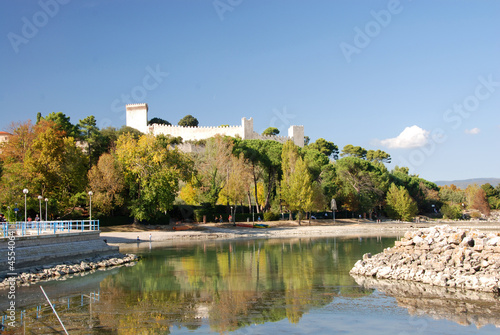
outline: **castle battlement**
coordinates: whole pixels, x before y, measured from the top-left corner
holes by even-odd
[[[140,104],[130,104],[126,105],[126,125],[142,132],[157,135],[161,134],[168,135],[175,137],[180,137],[185,141],[194,141],[211,138],[216,135],[239,137],[243,139],[250,139],[273,140],[284,144],[288,140],[292,140],[296,145],[304,147],[304,126],[291,126],[288,130],[288,136],[268,135],[261,135],[253,130],[253,118],[248,119],[243,116],[241,125],[223,126],[203,126],[199,127],[172,125],[166,125],[156,124],[148,125],[148,105],[144,103]]]

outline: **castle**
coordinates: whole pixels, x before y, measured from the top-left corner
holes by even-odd
[[[241,126],[214,127],[188,127],[172,125],[164,125],[156,124],[148,125],[148,106],[145,102],[140,104],[130,104],[126,105],[126,125],[142,132],[157,135],[161,134],[168,135],[175,137],[181,137],[184,142],[189,141],[195,141],[210,138],[218,134],[234,137],[239,137],[242,139],[251,139],[272,140],[284,143],[288,140],[292,140],[297,146],[304,147],[304,126],[290,126],[288,130],[288,136],[273,136],[261,135],[253,130],[253,119],[242,118],[242,122]]]

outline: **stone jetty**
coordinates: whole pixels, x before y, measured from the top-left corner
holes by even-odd
[[[81,260],[75,262],[69,261],[62,263],[64,264],[36,266],[14,277],[5,278],[0,284],[0,289],[8,288],[14,282],[18,285],[29,285],[36,282],[62,278],[62,276],[75,274],[117,266],[133,264],[139,259],[135,254],[113,254],[115,255],[98,256]]]
[[[407,232],[400,241],[396,241],[394,247],[386,249],[381,253],[375,255],[367,254],[363,255],[363,259],[358,261],[351,270],[349,274],[372,277],[377,279],[413,281],[436,286],[449,287],[487,292],[500,293],[500,233],[486,233],[473,230],[455,228],[445,225]]]

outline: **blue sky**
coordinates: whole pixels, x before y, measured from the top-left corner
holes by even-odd
[[[500,1],[391,0],[387,1],[226,0],[88,1],[50,0],[32,1],[0,1],[0,104],[0,130],[7,130],[11,123],[35,118],[37,113],[64,112],[74,122],[94,114],[100,128],[111,126],[118,128],[125,124],[125,103],[149,103],[149,117],[159,117],[176,124],[184,115],[193,114],[203,126],[240,125],[242,117],[254,117],[254,129],[259,132],[274,125],[286,136],[289,125],[305,125],[305,133],[313,140],[324,138],[342,147],[350,143],[369,149],[382,149],[392,155],[391,169],[396,165],[410,167],[410,172],[432,181],[485,177],[500,177],[500,156],[496,148],[500,140]]]

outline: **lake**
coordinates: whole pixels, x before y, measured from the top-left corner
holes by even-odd
[[[54,302],[60,317],[70,334],[205,334],[209,333],[256,334],[500,334],[500,316],[500,300],[495,296],[464,292],[452,292],[442,289],[413,284],[409,286],[353,278],[348,273],[356,261],[366,252],[377,253],[394,244],[395,238],[370,237],[366,238],[310,238],[222,241],[202,241],[174,246],[157,243],[130,244],[126,251],[133,251],[143,257],[135,266],[126,266],[41,284]],[[55,334],[63,329],[46,303],[38,284],[19,288],[17,294],[17,314],[20,324],[15,333],[44,334]]]

